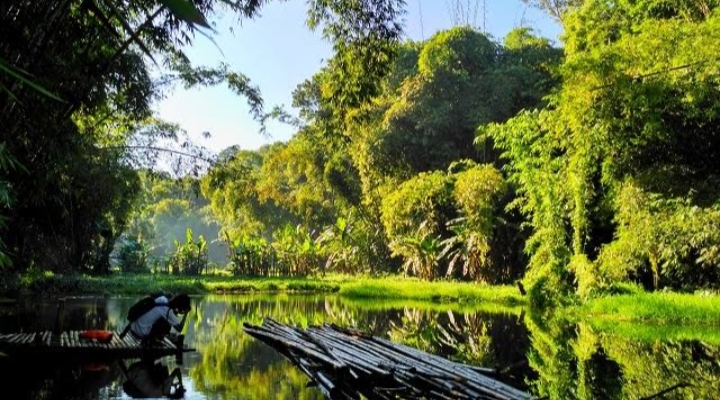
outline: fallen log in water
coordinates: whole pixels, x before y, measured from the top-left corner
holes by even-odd
[[[267,318],[261,326],[244,323],[245,332],[271,346],[286,357],[312,380],[312,384],[318,387],[327,398],[337,400],[366,398],[370,400],[411,399],[436,399],[523,400],[532,399],[531,395],[482,374],[477,368],[458,363],[380,338],[374,337],[358,331],[327,324],[320,327],[310,327],[304,330],[279,323]]]

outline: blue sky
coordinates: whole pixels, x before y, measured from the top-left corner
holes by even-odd
[[[199,34],[193,46],[185,49],[194,65],[214,66],[222,62],[229,64],[232,69],[246,74],[261,89],[267,110],[278,104],[290,107],[292,92],[296,85],[309,78],[322,67],[324,61],[332,56],[331,45],[323,40],[320,33],[310,31],[305,24],[306,2],[302,0],[290,0],[286,2],[272,2],[265,6],[260,16],[252,20],[241,20],[229,15],[218,15],[209,17],[217,32],[212,36],[217,46]],[[245,149],[256,149],[266,143],[289,139],[294,132],[293,128],[279,123],[269,124],[269,137],[260,135],[258,124],[253,121],[243,98],[234,94],[224,86],[186,90],[178,87],[156,104],[155,109],[159,117],[179,124],[199,143],[217,152],[231,145],[237,145]],[[532,27],[538,34],[556,41],[561,30],[559,26],[542,12],[528,6],[519,0],[486,0],[483,19],[483,1],[459,1],[466,11],[470,3],[470,12],[465,11],[462,17],[454,10],[458,0],[407,0],[407,12],[405,16],[405,35],[412,40],[426,39],[439,30],[450,28],[460,20],[462,24],[469,22],[498,40],[511,30],[520,26]],[[202,139],[201,132],[210,131],[212,138]]]

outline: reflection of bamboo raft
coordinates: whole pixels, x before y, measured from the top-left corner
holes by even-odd
[[[39,332],[4,334],[0,334],[0,352],[13,356],[40,356],[70,358],[104,359],[137,358],[147,357],[156,358],[194,351],[194,349],[186,347],[182,342],[173,343],[170,339],[166,338],[161,342],[150,344],[144,346],[130,334],[121,339],[119,333],[114,333],[111,340],[105,344],[93,339],[82,339],[82,331],[65,331],[59,334],[54,334],[50,331]]]
[[[401,399],[463,399],[518,400],[532,399],[530,395],[480,373],[483,369],[461,364],[402,345],[353,330],[344,329],[333,325],[314,327],[303,330],[281,324],[267,318],[261,327],[245,323],[245,332],[269,345],[281,353],[313,380],[327,398],[334,399],[357,399],[361,395],[370,400]]]

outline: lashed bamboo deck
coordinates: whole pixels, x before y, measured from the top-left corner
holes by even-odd
[[[267,318],[261,327],[244,323],[245,332],[269,345],[281,353],[309,377],[328,399],[339,400],[365,398],[373,400],[415,399],[440,400],[459,399],[488,400],[532,400],[532,396],[481,373],[485,369],[461,364],[402,345],[357,331],[330,325],[300,329],[282,324]]]
[[[82,339],[79,334],[83,331],[66,331],[56,335],[50,331],[42,332],[0,334],[0,352],[10,355],[87,358],[98,359],[114,359],[152,357],[160,357],[180,354],[195,351],[181,343],[177,345],[167,338],[161,342],[144,346],[130,334],[121,339],[118,332],[113,333],[112,340],[108,343],[100,343],[93,339]]]

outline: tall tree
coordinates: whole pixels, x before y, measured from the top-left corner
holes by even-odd
[[[0,111],[1,141],[22,168],[4,170],[0,180],[8,183],[17,199],[12,211],[3,210],[9,226],[3,236],[9,256],[20,270],[34,264],[46,268],[44,255],[52,250],[63,269],[96,267],[88,256],[107,237],[117,237],[128,208],[112,206],[119,199],[128,200],[136,190],[126,190],[137,179],[126,173],[137,159],[137,149],[152,160],[158,154],[163,140],[180,141],[171,154],[198,159],[198,153],[185,150],[177,127],[152,119],[150,105],[169,84],[180,83],[187,86],[225,84],[248,100],[253,116],[261,121],[265,120],[260,92],[246,76],[221,65],[213,68],[192,66],[182,51],[202,29],[209,27],[206,17],[221,11],[228,11],[242,17],[253,17],[267,1],[165,0],[124,1],[94,0],[33,1],[11,0],[0,5]],[[325,35],[343,53],[363,57],[363,64],[343,65],[350,75],[335,92],[344,103],[355,104],[373,93],[373,82],[387,70],[401,27],[396,20],[404,3],[400,0],[346,1],[336,2],[313,0],[310,4],[309,21],[312,26],[322,26]],[[155,63],[168,72],[155,81],[151,72]],[[81,197],[100,193],[108,197],[92,202]],[[111,184],[101,184],[103,176],[119,177]]]
[[[720,238],[708,227],[718,211],[718,134],[718,75],[713,62],[717,59],[718,19],[712,11],[718,6],[715,2],[684,2],[648,1],[631,3],[587,0],[565,19],[566,62],[563,66],[563,88],[553,97],[550,107],[542,112],[526,113],[495,129],[493,136],[508,160],[513,179],[519,186],[535,232],[528,245],[532,255],[530,278],[548,288],[578,289],[583,295],[633,277],[653,288],[659,285],[685,286],[714,285],[720,262],[716,254]]]

